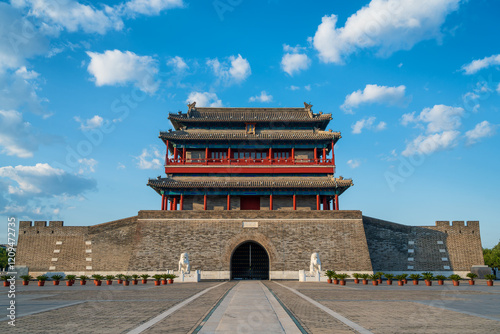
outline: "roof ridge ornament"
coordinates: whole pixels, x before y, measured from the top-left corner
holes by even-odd
[[[188,116],[189,118],[190,114],[191,111],[196,109],[196,101],[192,102],[194,103],[188,104],[187,105],[189,109],[188,110]]]
[[[304,106],[305,110],[308,112],[310,118],[313,118],[312,107],[314,106],[311,104],[306,103],[308,102],[304,102]]]

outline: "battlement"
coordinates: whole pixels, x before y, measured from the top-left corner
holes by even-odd
[[[479,221],[466,221],[468,222],[462,221],[452,221],[450,225],[450,221],[436,221],[436,227],[449,228],[459,228],[478,229],[479,227]]]
[[[26,228],[35,227],[63,227],[65,222],[61,221],[48,221],[49,225],[47,226],[47,221],[21,221],[20,220],[19,225],[21,229]]]

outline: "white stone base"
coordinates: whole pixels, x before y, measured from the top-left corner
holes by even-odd
[[[179,282],[199,282],[200,280],[200,271],[199,270],[193,271],[192,271],[188,274],[187,274],[180,272],[175,272],[175,274],[179,277],[175,279]]]
[[[324,272],[316,272],[315,275],[311,275],[308,271],[303,270],[299,270],[298,274],[299,280],[299,282],[326,282],[327,278],[324,274]]]

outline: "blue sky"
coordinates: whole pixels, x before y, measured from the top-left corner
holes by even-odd
[[[355,186],[341,196],[341,209],[360,209],[366,215],[410,225],[433,225],[435,220],[480,220],[483,247],[493,247],[499,240],[498,226],[498,137],[500,89],[500,50],[498,46],[498,2],[490,1],[429,0],[424,7],[418,0],[328,1],[261,1],[227,0],[204,1],[162,0],[83,2],[71,0],[19,0],[0,3],[0,219],[64,220],[66,225],[91,225],[134,215],[141,209],[160,209],[159,195],[146,186],[147,178],[161,175],[165,149],[157,134],[169,128],[168,112],[185,111],[187,102],[196,100],[198,106],[253,107],[298,107],[309,101],[315,110],[334,114],[329,128],[343,132],[336,149],[337,174],[354,179]],[[0,242],[6,242],[7,227],[0,231]]]

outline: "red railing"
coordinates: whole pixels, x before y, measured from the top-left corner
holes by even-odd
[[[266,158],[262,159],[245,158],[241,159],[188,159],[185,160],[181,159],[174,159],[172,158],[165,161],[165,165],[235,165],[333,165],[332,159],[289,159],[291,158],[285,159],[281,158],[269,159]]]

